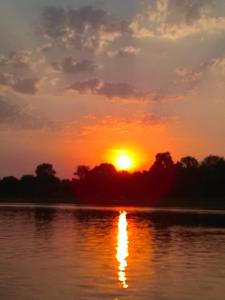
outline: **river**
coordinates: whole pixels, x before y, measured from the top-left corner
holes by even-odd
[[[224,300],[225,290],[225,211],[186,210],[184,209],[112,208],[82,207],[70,205],[43,206],[39,205],[0,205],[0,299],[13,300],[56,300],[60,299],[91,300],[191,300],[195,299]]]

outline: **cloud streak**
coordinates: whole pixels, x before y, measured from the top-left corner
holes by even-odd
[[[140,91],[129,83],[121,82],[116,83],[110,82],[106,82],[102,80],[96,79],[89,79],[91,80],[83,81],[78,81],[73,84],[66,89],[66,91],[79,93],[80,94],[89,94],[101,96],[105,97],[109,99],[115,98],[126,99],[132,99],[145,100],[148,98],[148,94],[144,92]]]
[[[141,49],[137,47],[131,46],[126,46],[124,47],[123,47],[118,50],[112,50],[107,52],[108,56],[113,57],[121,57],[119,58],[130,57],[137,56],[140,52]]]

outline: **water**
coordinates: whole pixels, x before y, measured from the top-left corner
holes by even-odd
[[[60,206],[48,207],[32,206],[0,206],[0,299],[13,300],[46,300],[71,299],[82,300],[86,299],[138,300],[146,299],[159,300],[163,299],[174,300],[200,299],[224,300],[225,290],[225,212],[210,212],[186,210],[158,210],[77,208],[73,206]]]

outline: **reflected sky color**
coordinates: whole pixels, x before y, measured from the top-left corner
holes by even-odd
[[[225,227],[224,222],[225,212],[211,215],[196,209],[193,213],[184,210],[173,215],[171,211],[164,211],[168,222],[166,226],[159,211],[141,211],[135,209],[119,212],[119,209],[83,208],[70,205],[62,205],[49,207],[29,205],[4,207],[0,206],[0,235],[1,239],[0,256],[0,299],[6,300],[10,299],[38,300],[42,299],[67,300],[75,299],[84,300],[163,300],[188,300],[193,299],[224,300],[225,288],[225,272],[223,267],[225,263]],[[185,225],[185,221],[189,215],[194,221]],[[221,225],[214,228],[212,218]],[[182,216],[182,227],[178,222]],[[175,219],[178,226],[174,226]]]
[[[128,287],[126,273],[125,273],[127,266],[127,258],[129,254],[128,251],[128,243],[129,245],[128,237],[128,233],[127,228],[128,224],[125,211],[121,212],[119,216],[118,222],[118,226],[117,245],[117,252],[116,257],[119,264],[118,269],[118,279],[121,283],[123,288],[127,288]]]

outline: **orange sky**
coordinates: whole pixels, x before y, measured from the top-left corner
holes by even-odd
[[[108,0],[100,5],[93,1],[69,0],[59,1],[49,8],[50,1],[23,0],[0,3],[0,17],[1,21],[0,34],[1,43],[0,52],[0,176],[33,173],[38,163],[47,162],[54,164],[57,174],[62,177],[71,177],[77,165],[82,164],[93,166],[104,161],[112,162],[107,153],[116,149],[124,149],[135,153],[137,169],[148,168],[154,159],[156,153],[169,150],[176,161],[186,155],[192,155],[199,159],[210,154],[225,155],[225,84],[225,44],[224,40],[225,26],[225,4],[223,0],[218,0],[214,4],[209,1],[194,1],[148,0],[144,3],[134,0]]]

